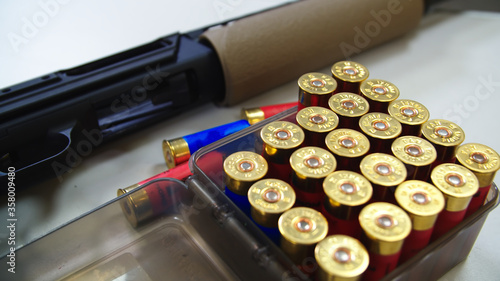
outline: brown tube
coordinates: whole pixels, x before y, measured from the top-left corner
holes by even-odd
[[[226,93],[222,105],[233,105],[284,83],[295,80],[303,74],[313,70],[332,65],[335,61],[348,58],[377,45],[404,34],[417,26],[422,16],[424,8],[423,1],[405,1],[369,0],[350,1],[334,0],[307,0],[290,4],[234,21],[229,24],[209,29],[202,35],[202,39],[214,47],[221,61],[226,83]]]

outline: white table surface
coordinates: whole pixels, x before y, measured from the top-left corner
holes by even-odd
[[[184,32],[286,2],[282,0],[249,1],[245,0],[134,1],[130,0],[111,3],[96,0],[82,1],[19,1],[1,2],[0,8],[0,88],[62,69],[68,68],[142,44],[177,31]],[[460,125],[466,133],[466,142],[480,142],[500,152],[500,133],[497,114],[500,101],[500,57],[497,52],[500,48],[500,14],[491,12],[470,12],[456,13],[445,11],[436,11],[423,19],[418,29],[401,38],[352,58],[369,68],[371,77],[388,80],[396,84],[401,91],[401,98],[417,99],[429,108],[432,118],[450,119]],[[179,137],[239,119],[241,108],[296,101],[296,81],[291,82],[234,107],[219,107],[213,104],[208,104],[111,143],[101,145],[71,173],[64,176],[62,182],[53,180],[31,189],[16,194],[18,225],[16,236],[17,244],[24,244],[47,233],[56,227],[114,198],[117,189],[128,186],[166,170],[161,148],[161,140]],[[455,268],[439,280],[498,280],[500,275],[500,247],[496,240],[500,229],[500,209],[491,212],[467,260]],[[7,229],[0,227],[0,251],[6,252]],[[25,27],[27,21],[33,23],[36,16],[41,16],[30,34]],[[6,202],[1,202],[0,217],[6,222]],[[25,39],[13,43],[12,38],[17,35]],[[52,3],[49,9],[39,3]],[[329,72],[327,68],[310,71]],[[44,19],[40,12],[47,14]]]

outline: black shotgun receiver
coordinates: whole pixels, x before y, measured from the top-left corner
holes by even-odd
[[[15,171],[17,184],[20,189],[32,182],[46,178],[57,177],[61,180],[64,173],[70,171],[82,161],[82,157],[87,156],[97,146],[104,142],[124,134],[132,132],[198,105],[220,99],[224,92],[224,80],[219,60],[213,50],[199,42],[195,36],[203,31],[198,31],[187,34],[175,34],[161,38],[150,43],[89,63],[74,68],[56,72],[0,90],[0,181],[6,183],[9,171]]]

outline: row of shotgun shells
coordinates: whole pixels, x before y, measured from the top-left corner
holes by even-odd
[[[466,136],[460,126],[445,120],[429,120],[429,112],[422,104],[411,100],[398,100],[399,92],[390,82],[379,80],[367,80],[368,70],[355,62],[339,62],[332,67],[333,78],[323,74],[306,74],[299,79],[299,108],[294,122],[276,121],[264,125],[260,132],[263,145],[254,149],[258,152],[242,151],[231,154],[224,161],[226,193],[233,193],[246,199],[250,207],[246,213],[268,234],[277,229],[281,248],[299,266],[313,256],[319,267],[318,276],[320,280],[355,280],[363,276],[363,280],[378,280],[455,226],[467,215],[476,211],[483,204],[496,172],[500,167],[500,156],[492,148],[479,144],[462,144]],[[244,211],[244,200],[237,203]]]
[[[369,71],[361,64],[349,61],[341,61],[334,64],[331,69],[332,75],[330,76],[326,74],[317,72],[307,73],[303,75],[298,79],[299,91],[299,110],[307,106],[324,104],[325,108],[331,96],[340,93],[352,93],[364,96],[364,102],[368,102],[372,111],[379,112],[386,112],[390,102],[398,99],[400,92],[398,88],[391,82],[380,79],[368,79]],[[361,116],[366,109],[361,108],[357,114]]]

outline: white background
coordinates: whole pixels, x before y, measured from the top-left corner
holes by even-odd
[[[0,3],[0,88],[62,69],[76,66],[148,42],[177,31],[184,32],[270,7],[287,1],[279,0],[255,0],[117,1],[14,1],[10,0]],[[480,142],[500,151],[498,113],[500,102],[500,14],[492,12],[458,12],[436,11],[423,19],[418,29],[401,38],[352,58],[368,67],[372,78],[381,78],[395,83],[401,91],[401,97],[417,100],[427,106],[431,113],[431,118],[444,118],[458,123],[466,131],[466,142]],[[295,101],[297,89],[295,80],[285,85],[233,107],[221,108],[210,103],[115,142],[99,146],[73,173],[64,176],[62,183],[54,180],[17,194],[18,244],[24,244],[48,232],[54,228],[114,198],[117,189],[128,186],[166,170],[161,148],[161,140],[175,138],[239,119],[240,108]],[[489,216],[468,259],[440,280],[497,280],[500,275],[499,259],[500,247],[496,240],[500,225],[500,211],[497,207]],[[0,250],[6,251],[7,230],[0,227]],[[3,202],[0,217],[3,222],[7,212]],[[310,71],[328,72],[327,68]]]

